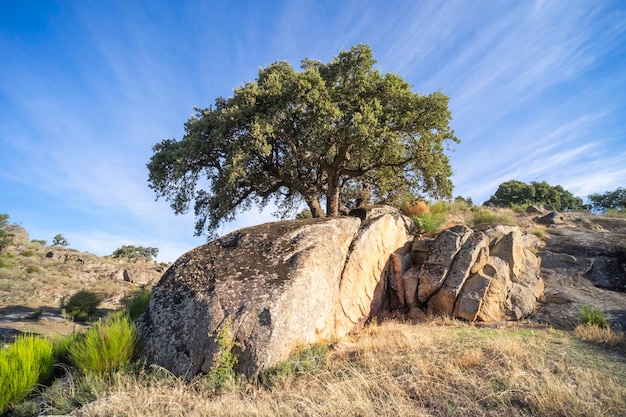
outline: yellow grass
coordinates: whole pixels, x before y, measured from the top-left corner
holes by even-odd
[[[336,344],[321,365],[307,374],[287,376],[270,388],[255,382],[244,381],[234,384],[231,391],[212,396],[207,393],[205,380],[198,379],[188,385],[176,377],[155,377],[149,374],[120,377],[108,394],[79,411],[77,416],[144,416],[148,415],[191,416],[399,416],[608,416],[623,415],[626,408],[626,358],[618,352],[597,347],[577,339],[574,334],[543,328],[481,328],[452,321],[438,320],[430,323],[412,325],[390,322],[368,328],[358,335]]]

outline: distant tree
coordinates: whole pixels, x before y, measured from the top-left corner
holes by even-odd
[[[176,214],[186,213],[193,201],[196,217],[196,236],[205,233],[211,238],[222,222],[233,220],[238,212],[275,201],[282,216],[295,212],[302,202],[306,203],[313,217],[338,216],[343,203],[365,204],[369,198],[381,202],[403,201],[406,195],[426,194],[435,198],[452,196],[451,169],[444,145],[446,141],[459,142],[449,125],[451,114],[448,108],[448,97],[439,92],[423,95],[413,92],[409,83],[396,74],[381,74],[376,68],[371,49],[364,44],[342,52],[329,63],[304,59],[299,73],[286,62],[277,62],[259,70],[258,78],[236,89],[232,98],[217,98],[214,107],[198,109],[185,125],[185,134],[182,140],[166,139],[154,146],[149,168],[149,185],[157,195],[169,201]],[[353,190],[364,190],[362,198],[343,198]]]
[[[581,211],[587,209],[581,198],[575,196],[560,185],[552,186],[545,181],[539,182],[534,181],[529,184],[516,180],[512,180],[501,184],[494,195],[483,204],[488,206],[505,207],[509,207],[514,204],[548,204],[560,211]]]
[[[454,202],[456,203],[460,203],[465,204],[470,208],[473,207],[473,201],[471,197],[469,197],[465,198],[461,196],[458,196],[454,198]]]
[[[157,257],[159,250],[158,248],[148,247],[129,245],[125,245],[115,250],[111,255],[116,258],[121,257],[125,257],[129,259],[152,259]]]
[[[31,242],[32,243],[37,243],[41,245],[42,246],[47,246],[47,241],[45,240],[32,239]]]
[[[53,238],[52,243],[52,245],[55,246],[69,246],[69,243],[65,237],[64,238],[62,234],[58,234]]]
[[[609,210],[617,210],[621,211],[626,210],[626,188],[619,187],[613,191],[608,191],[602,194],[593,194],[588,196],[592,209],[601,212],[605,212]]]
[[[6,228],[8,224],[8,220],[10,216],[7,214],[0,214],[0,253],[4,251],[7,247],[13,243],[14,234],[10,233]]]

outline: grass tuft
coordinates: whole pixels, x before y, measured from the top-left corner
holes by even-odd
[[[52,342],[47,339],[37,337],[33,335],[19,336],[8,348],[0,350],[0,414],[12,408],[29,395],[38,384],[48,381],[53,372],[54,360]]]
[[[138,340],[138,333],[134,324],[129,318],[127,314],[117,313],[108,316],[104,321],[94,324],[83,337],[70,344],[67,349],[70,360],[83,374],[104,377],[110,376],[114,372],[127,365],[133,357]]]
[[[601,328],[608,328],[609,326],[608,315],[597,308],[589,305],[585,305],[580,309],[579,314],[579,318],[580,324],[586,324],[593,325],[597,326]]]

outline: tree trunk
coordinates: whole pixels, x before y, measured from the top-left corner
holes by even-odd
[[[318,199],[317,198],[313,198],[311,199],[307,199],[306,202],[311,212],[313,218],[321,218],[325,217],[324,211],[323,211]]]
[[[326,215],[333,217],[339,217],[339,194],[340,190],[339,183],[339,176],[335,179],[329,178],[327,196],[327,206]]]

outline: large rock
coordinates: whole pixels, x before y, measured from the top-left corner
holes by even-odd
[[[473,233],[472,229],[465,226],[456,226],[442,231],[432,243],[429,255],[422,267],[419,277],[418,294],[418,298],[419,302],[424,303],[440,288],[447,276],[455,256],[465,242]]]
[[[572,329],[578,324],[579,310],[587,304],[606,312],[612,325],[619,329],[626,329],[626,219],[614,218],[582,213],[562,213],[562,222],[550,228],[545,237],[545,247],[538,251],[538,255],[541,259],[541,273],[546,285],[545,296],[539,304],[537,311],[532,317],[536,320],[559,328]]]
[[[298,345],[330,339],[335,335],[336,307],[339,303],[340,281],[350,246],[357,235],[361,221],[357,218],[350,218],[317,219],[271,223],[240,230],[188,252],[176,261],[154,289],[148,312],[139,319],[138,326],[144,339],[144,353],[149,361],[158,363],[176,374],[189,376],[209,371],[220,349],[212,336],[227,323],[239,344],[240,372],[250,375],[287,357]]]
[[[388,297],[387,285],[391,284],[400,303],[404,304],[403,290],[401,277],[393,272],[392,255],[396,256],[396,262],[405,265],[399,267],[407,270],[410,259],[410,248],[413,238],[411,231],[414,226],[410,220],[396,212],[388,212],[382,216],[366,220],[353,244],[343,272],[339,293],[339,306],[337,310],[335,335],[340,337],[350,332],[361,328],[368,319],[378,316],[387,307]]]
[[[431,314],[438,315],[451,315],[454,310],[457,298],[461,290],[472,270],[478,271],[482,269],[482,265],[486,260],[489,247],[489,240],[485,234],[481,232],[477,232],[472,235],[463,245],[455,257],[449,273],[448,273],[442,286],[433,297],[428,300],[428,310]],[[470,283],[471,287],[475,286],[475,283]]]
[[[302,220],[272,223],[240,230],[186,253],[168,270],[154,290],[149,309],[137,323],[144,340],[144,353],[148,360],[162,365],[176,374],[190,376],[210,370],[221,348],[214,338],[227,325],[236,340],[234,353],[239,357],[239,371],[251,375],[284,359],[299,345],[339,338],[359,329],[374,318],[403,317],[415,322],[424,319],[426,309],[431,313],[451,315],[469,320],[495,320],[526,317],[533,310],[541,285],[537,284],[536,258],[523,248],[524,240],[517,228],[496,228],[475,232],[466,226],[456,226],[442,232],[433,240],[414,239],[414,223],[397,211],[384,207],[354,212],[358,217]]]
[[[13,224],[5,225],[5,230],[9,233],[13,235],[12,238],[13,245],[24,245],[29,243],[29,235],[25,228],[18,225]]]

